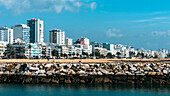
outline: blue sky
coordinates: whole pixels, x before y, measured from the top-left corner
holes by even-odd
[[[142,48],[156,50],[160,48],[170,49],[170,5],[169,7],[170,1],[168,0],[0,0],[0,26],[6,26],[10,27],[16,24],[22,24],[22,23],[26,24],[26,20],[33,18],[38,18],[44,20],[45,26],[44,36],[45,38],[45,42],[49,42],[49,31],[55,28],[59,28],[66,32],[66,37],[72,38],[75,40],[82,36],[89,38],[92,41],[103,42],[107,42],[115,44],[119,44],[128,45],[132,46],[136,48]]]

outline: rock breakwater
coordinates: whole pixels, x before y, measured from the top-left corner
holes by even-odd
[[[80,83],[85,84],[83,83],[96,84],[102,83],[105,84],[105,83],[122,84],[170,84],[170,77],[169,79],[170,73],[170,64],[168,63],[158,63],[160,62],[154,63],[156,62],[150,63],[151,62],[147,63],[86,63],[88,64],[82,63],[31,63],[9,63],[1,64],[0,67],[0,83],[24,83],[22,84],[29,83],[33,84],[40,83],[53,83],[60,84],[67,83],[65,84],[76,83]]]

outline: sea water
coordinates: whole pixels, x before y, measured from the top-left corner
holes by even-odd
[[[170,96],[170,86],[148,85],[137,85],[139,86],[131,85],[124,85],[106,84],[102,85],[102,84],[97,85],[83,84],[0,84],[0,96]]]

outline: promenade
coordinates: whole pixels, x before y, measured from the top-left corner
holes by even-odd
[[[110,63],[119,62],[170,62],[170,58],[166,59],[55,59],[55,62],[62,63],[74,63],[72,62],[76,63],[80,63],[78,62],[85,63],[107,63],[112,62]],[[11,63],[15,62],[18,63],[38,63],[36,62],[43,63],[52,63],[53,61],[53,59],[50,59],[49,61],[46,59],[0,59],[0,63]]]

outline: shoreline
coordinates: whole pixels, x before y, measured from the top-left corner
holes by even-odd
[[[99,76],[94,75],[88,76],[70,75],[66,76],[61,75],[49,76],[37,76],[19,75],[8,75],[2,74],[4,75],[0,75],[0,83],[3,84],[22,84],[125,84],[138,85],[142,84],[151,85],[168,85],[170,84],[169,75],[143,75],[145,76],[137,75],[107,75]]]
[[[154,84],[163,85],[170,84],[170,62],[160,61],[142,61],[144,62],[139,61],[135,61],[131,62],[127,61],[109,62],[102,62],[96,63],[98,62],[92,63],[80,62],[74,63],[76,62],[63,63],[37,62],[16,62],[9,60],[11,62],[1,62],[0,67],[0,83],[7,83],[28,84],[44,84],[42,83],[51,84],[133,84],[131,85],[138,84]]]
[[[168,59],[55,59],[55,63],[107,63],[111,62],[109,63],[122,62],[170,62],[170,58],[166,58]],[[38,63],[36,62],[41,63],[53,63],[53,59],[50,59],[49,61],[46,59],[0,59],[0,63]]]

